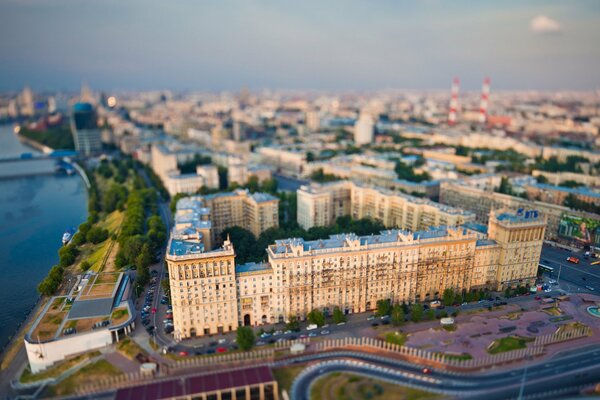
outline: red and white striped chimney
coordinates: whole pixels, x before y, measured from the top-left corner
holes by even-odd
[[[486,76],[483,83],[481,97],[479,113],[479,122],[483,124],[487,119],[487,113],[489,100],[490,86],[490,78]]]
[[[451,96],[449,112],[448,117],[448,125],[454,125],[457,119],[458,105],[458,98],[459,88],[460,82],[458,76],[453,79],[451,90]]]

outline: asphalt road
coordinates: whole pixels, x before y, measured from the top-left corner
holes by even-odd
[[[595,258],[585,258],[583,253],[572,252],[558,248],[554,248],[550,246],[544,246],[542,252],[540,262],[554,269],[552,273],[544,274],[556,280],[559,280],[560,286],[569,292],[573,293],[582,292],[587,292],[591,293],[600,292],[600,264],[591,266],[591,262],[600,260]],[[575,257],[581,260],[579,264],[572,263],[566,260],[571,256]],[[593,290],[588,289],[593,288]]]
[[[558,394],[555,390],[561,390],[560,396],[578,393],[580,386],[599,381],[600,377],[600,348],[586,348],[563,354],[552,359],[500,372],[484,373],[456,373],[432,370],[430,374],[424,374],[421,366],[354,352],[341,352],[308,356],[304,361],[316,361],[317,363],[304,370],[294,383],[290,392],[292,400],[302,400],[310,398],[311,385],[316,379],[330,372],[353,372],[388,381],[439,393],[460,397],[474,397],[491,399],[517,398],[521,389],[523,396],[546,393],[543,397],[556,398]]]

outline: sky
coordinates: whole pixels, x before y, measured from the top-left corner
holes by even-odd
[[[226,0],[219,1],[183,0],[0,0],[0,90],[16,90],[28,85],[37,90],[77,89],[85,81],[95,90],[236,90],[245,85],[252,90],[270,89],[364,90],[387,89],[448,89],[454,76],[461,78],[461,88],[477,90],[485,76],[491,77],[493,88],[501,90],[600,90],[600,1],[558,1],[504,0],[500,2],[464,0],[379,1],[327,0],[280,1]]]

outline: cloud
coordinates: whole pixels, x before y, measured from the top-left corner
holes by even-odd
[[[530,30],[535,34],[546,34],[557,33],[562,31],[562,27],[557,21],[543,15],[540,15],[533,18],[530,22]]]

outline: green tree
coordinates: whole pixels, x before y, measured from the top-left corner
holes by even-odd
[[[445,306],[450,306],[454,303],[455,299],[455,294],[453,289],[452,288],[448,288],[444,290],[443,295],[443,302]]]
[[[512,185],[509,180],[508,177],[502,176],[500,186],[498,187],[497,192],[509,195],[513,195],[513,190]]]
[[[98,227],[92,227],[94,228],[90,229],[86,235],[86,240],[91,243],[96,244],[100,243],[104,241],[108,238],[109,234],[108,230]]]
[[[278,189],[278,183],[276,179],[272,178],[271,179],[265,180],[262,184],[262,191],[272,194],[276,194]]]
[[[322,311],[321,311],[317,309],[313,309],[312,311],[308,313],[307,318],[308,316],[308,320],[311,324],[315,324],[320,327],[324,325],[325,323],[325,317]]]
[[[178,201],[182,198],[188,197],[188,194],[184,193],[178,193],[174,195],[169,204],[169,208],[170,206],[171,213],[175,213],[176,209],[176,205]]]
[[[251,327],[245,326],[239,326],[237,329],[237,343],[240,349],[244,351],[248,351],[254,346],[255,340],[255,336],[254,332]]]
[[[248,179],[245,185],[246,188],[252,193],[258,192],[260,188],[260,184],[257,175],[253,175],[248,178]]]
[[[391,321],[393,325],[398,326],[404,324],[405,320],[405,314],[402,306],[403,305],[397,304],[393,306],[391,313]]]
[[[333,320],[335,324],[341,323],[346,321],[346,317],[339,307],[335,306],[337,307],[334,307],[333,316]]]
[[[58,251],[59,257],[59,265],[62,267],[66,267],[74,263],[78,254],[78,249],[72,244],[63,247]]]
[[[389,299],[384,299],[386,300],[378,300],[376,305],[377,307],[377,315],[381,317],[382,316],[389,315],[391,310],[391,303]]]
[[[89,262],[90,261],[84,260],[80,265],[80,267],[82,271],[86,271],[90,269],[91,265]]]
[[[422,304],[416,303],[412,305],[411,314],[411,320],[414,322],[418,322],[422,320],[424,311]]]
[[[288,319],[289,322],[286,324],[286,328],[291,331],[299,331],[300,329],[300,325],[298,320],[296,316],[294,315],[290,315]]]
[[[430,309],[427,311],[426,318],[427,320],[431,320],[435,319],[435,311],[434,309]]]
[[[148,243],[144,243],[142,247],[140,252],[136,257],[135,262],[136,260],[136,267],[141,268],[147,268],[151,265],[153,261],[153,257]]]

